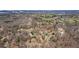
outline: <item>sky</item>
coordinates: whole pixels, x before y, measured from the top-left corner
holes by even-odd
[[[73,9],[78,10],[79,10],[78,5],[79,7],[79,0],[0,0],[0,10],[23,10],[21,9],[26,10],[75,10]]]

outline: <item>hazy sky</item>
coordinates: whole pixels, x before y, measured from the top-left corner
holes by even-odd
[[[78,5],[79,5],[79,1],[78,3],[79,0],[4,0],[0,0],[0,10],[20,10],[22,9],[25,10],[23,9],[28,10],[75,10],[73,9],[78,10],[79,10]]]

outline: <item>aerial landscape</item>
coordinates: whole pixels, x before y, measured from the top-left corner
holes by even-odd
[[[33,10],[4,10],[0,11],[0,48],[79,48],[79,10],[35,10],[37,11]]]

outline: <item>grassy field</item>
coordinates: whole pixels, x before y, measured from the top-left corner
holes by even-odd
[[[3,48],[75,48],[79,47],[79,15],[65,15],[49,14],[3,14],[5,15],[0,15],[0,47]]]

